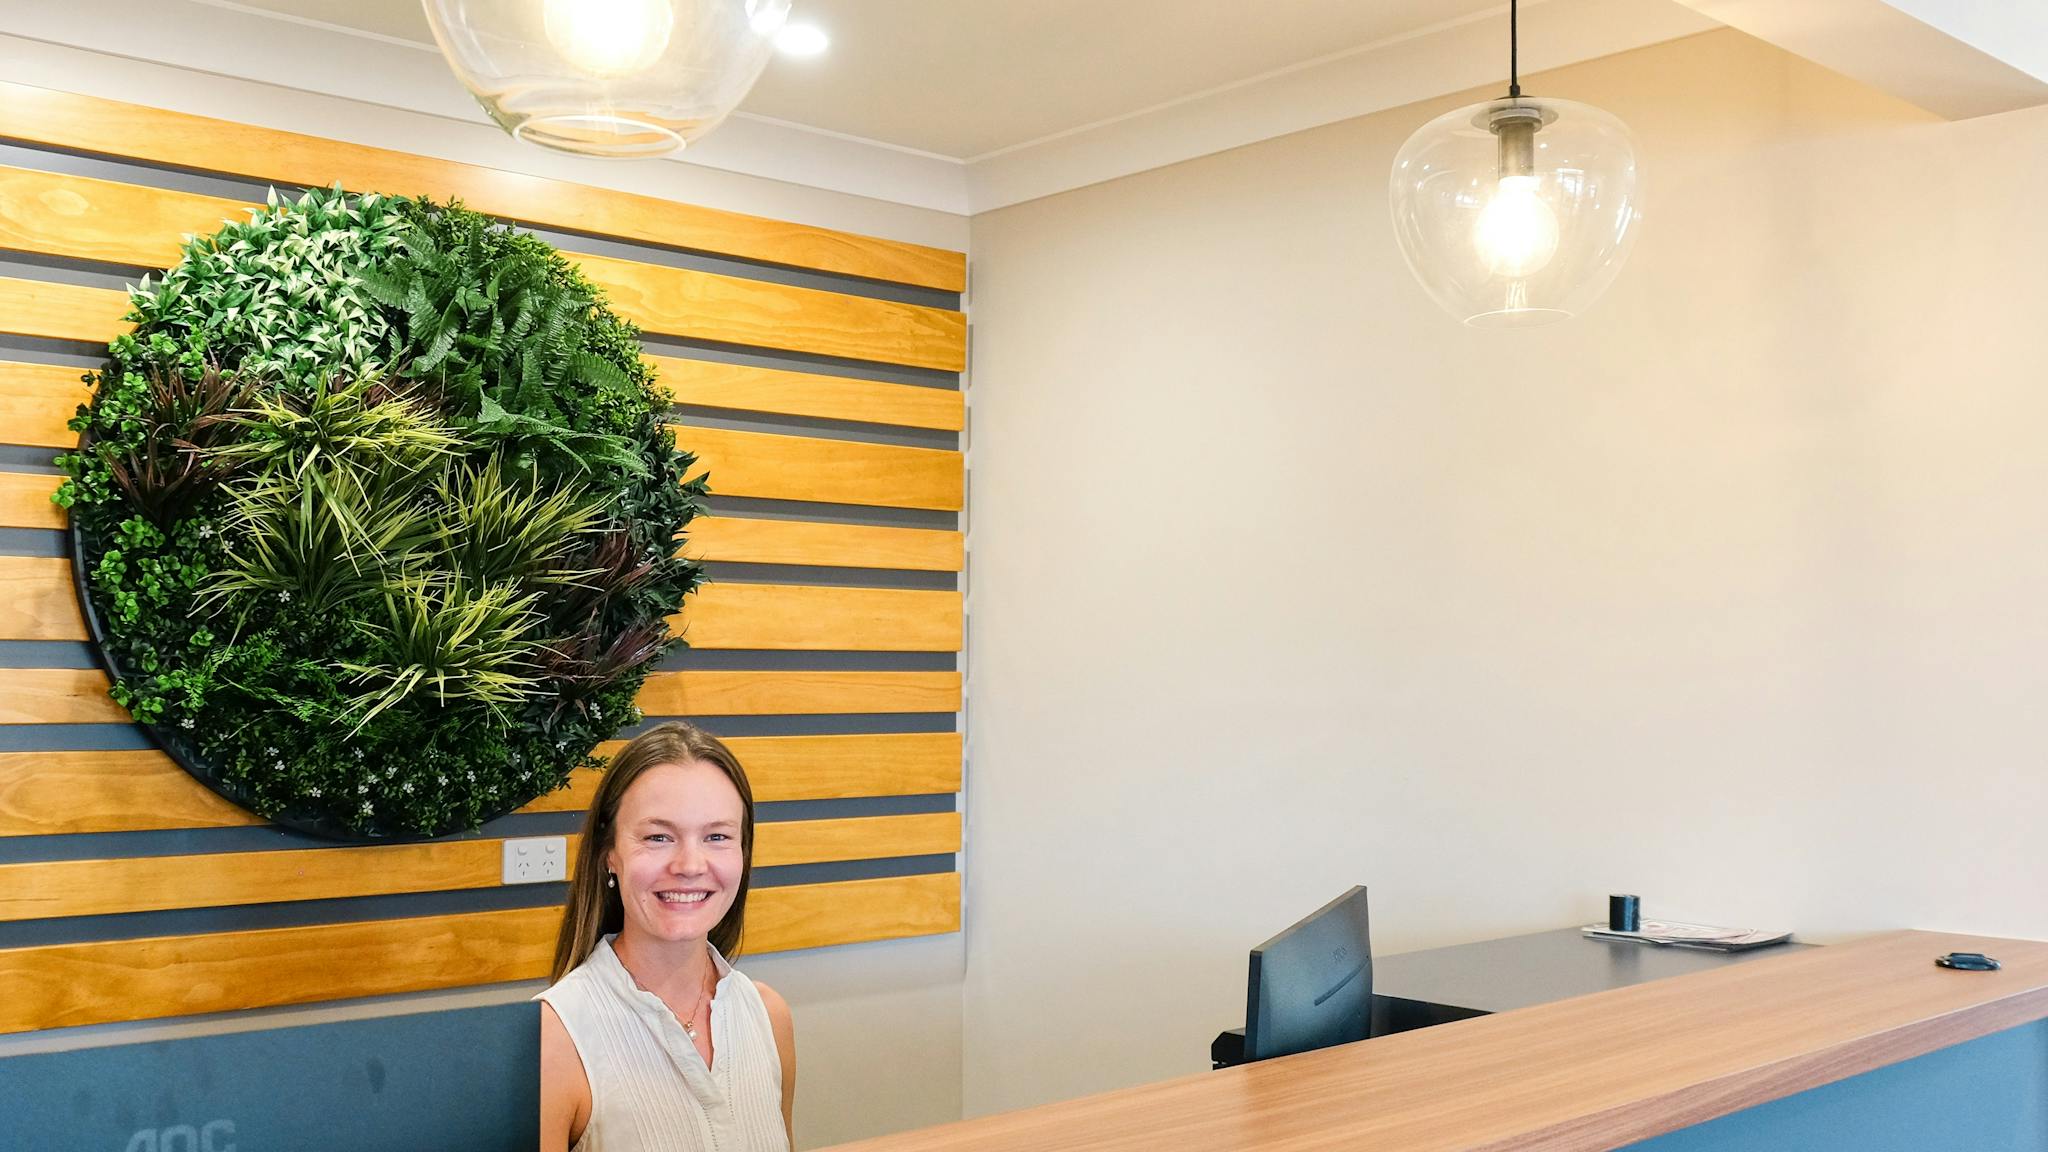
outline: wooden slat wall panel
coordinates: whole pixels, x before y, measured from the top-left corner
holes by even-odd
[[[210,234],[227,221],[246,221],[254,203],[78,176],[0,165],[0,249],[152,268],[166,268],[179,259],[181,246],[188,234]]]
[[[670,618],[670,628],[678,630],[693,647],[706,649],[892,651],[954,652],[962,649],[964,637],[963,595],[956,591],[722,583],[708,583],[690,596],[683,614]]]
[[[69,557],[0,556],[0,640],[86,640],[88,636],[78,606]]]
[[[961,432],[965,425],[965,397],[959,390],[887,383],[761,367],[650,355],[648,359],[678,403]]]
[[[623,316],[649,331],[683,337],[956,371],[964,368],[965,318],[956,311],[614,258],[569,253]],[[168,267],[178,259],[185,235],[211,233],[227,220],[245,220],[253,205],[245,202],[70,175],[0,166],[0,248],[150,268]]]
[[[956,431],[964,424],[964,398],[960,392],[948,389],[881,383],[648,355],[677,402],[766,413],[830,418]],[[0,414],[6,442],[65,448],[76,443],[76,435],[65,426],[79,404],[89,401],[91,393],[79,368],[0,361]]]
[[[684,424],[675,427],[679,446],[698,455],[697,475],[709,471],[713,491],[719,495],[957,511],[964,505],[964,457],[956,451],[718,429]],[[0,364],[0,401],[22,410],[23,423],[0,430],[5,442],[69,448],[78,438],[64,426],[86,393],[76,369]],[[82,292],[99,291],[0,279],[0,309],[4,309],[8,284]],[[40,403],[28,397],[47,388],[48,399]],[[0,311],[0,329],[8,326],[8,316]]]
[[[307,186],[341,184],[354,190],[396,190],[443,199],[457,196],[479,211],[541,225],[958,292],[965,290],[965,259],[960,253],[687,205],[647,196],[599,189],[271,129],[0,82],[0,138]]]
[[[222,799],[157,751],[36,751],[0,753],[0,836],[140,831],[160,829],[241,827],[265,823],[261,818]]]
[[[53,339],[108,343],[124,329],[121,318],[129,308],[127,295],[122,291],[49,282],[0,277],[0,333]]]
[[[670,671],[651,674],[637,702],[646,713],[657,716],[760,715],[790,713],[831,714],[956,711],[960,678],[955,672],[768,672]],[[107,698],[109,680],[98,669],[7,669],[8,684],[35,698],[45,711],[29,712],[30,705],[0,706],[1,723],[56,723],[127,722],[129,717]],[[0,557],[0,572],[7,562],[32,558]]]
[[[67,449],[76,445],[78,436],[66,426],[79,405],[90,401],[91,389],[81,381],[82,371],[73,367],[0,361],[0,443]]]
[[[959,572],[964,566],[964,535],[954,531],[703,516],[690,523],[683,553],[695,560]],[[60,529],[67,525],[66,513],[50,499],[64,479],[59,474],[0,472],[0,527]]]
[[[540,978],[548,973],[560,909],[537,908],[447,916],[195,936],[34,947],[0,951],[0,1033],[218,1012]],[[762,953],[957,931],[959,920],[959,874],[942,874],[761,889],[750,894],[745,952]]]
[[[865,941],[902,938],[958,931],[960,915],[960,874],[941,874],[764,889],[750,896],[743,948],[750,953],[783,951]]]
[[[0,922],[67,916],[97,915],[501,887],[502,839],[478,839],[417,844],[45,862],[0,865]],[[950,853],[960,850],[960,815],[953,812],[827,820],[771,822],[757,825],[754,864],[758,867]],[[568,836],[571,868],[581,836]]]
[[[675,427],[679,446],[699,456],[693,476],[709,472],[710,487],[715,494],[794,500],[956,511],[964,506],[965,475],[963,454],[955,451],[841,441],[684,425]]]
[[[647,715],[684,717],[794,713],[829,714],[958,712],[961,703],[962,679],[959,672],[800,671],[796,672],[693,671],[651,675],[637,702]]]
[[[292,183],[461,198],[476,208],[517,222],[959,292],[966,281],[961,255],[2,83],[0,140]],[[548,908],[153,940],[57,945],[0,952],[0,1032],[422,990],[542,976],[559,912]],[[28,862],[0,865],[0,922],[496,888],[502,842],[494,839],[208,855]],[[651,334],[955,373],[964,368],[966,324],[960,311],[672,266],[650,260],[572,255],[626,316]],[[700,649],[955,653],[963,643],[962,596],[953,590],[712,583],[675,620]],[[0,836],[17,837],[248,827],[263,821],[217,797],[158,751],[0,752]],[[689,425],[684,419],[677,440],[698,455],[717,495],[945,512],[963,508],[965,476],[960,452]],[[176,259],[185,233],[205,233],[250,211],[242,201],[0,165],[0,250],[131,267],[161,267]],[[649,716],[742,716],[958,713],[963,682],[959,672],[687,671],[655,673],[640,696]],[[680,404],[743,413],[961,432],[966,398],[952,389],[667,356],[650,358]],[[732,737],[762,801],[948,794],[961,789],[962,736],[947,732]],[[750,913],[749,949],[768,951],[958,930],[960,877],[949,874],[757,890]],[[701,518],[683,540],[687,556],[714,562],[958,572],[965,562],[963,534],[947,530],[720,516]],[[962,819],[946,812],[761,824],[757,864],[823,864],[958,852]],[[124,329],[125,291],[0,276],[0,333],[101,345]],[[84,641],[67,558],[0,555],[0,641]],[[0,443],[63,450],[77,441],[65,424],[88,395],[77,368],[0,361]],[[126,724],[97,669],[0,669],[0,725]],[[59,476],[0,467],[0,529],[58,530],[66,517],[50,500]],[[602,773],[586,769],[523,813],[572,813],[588,807]]]
[[[218,797],[159,751],[56,751],[0,753],[0,836],[43,835],[237,827],[263,824],[262,819]],[[729,738],[726,742],[747,768],[758,802],[952,793],[961,789],[962,736],[950,733],[930,733]],[[586,811],[602,776],[597,770],[578,770],[568,787],[535,800],[521,812]],[[599,747],[599,755],[614,755],[625,741],[613,741]]]
[[[671,627],[680,627],[692,646],[707,649],[773,649],[957,651],[961,645],[960,593],[951,591],[733,584],[710,584],[691,597],[684,617],[671,617]],[[0,556],[0,593],[12,598],[0,606],[0,640],[87,640],[89,636],[77,602],[69,558]]]
[[[964,533],[953,531],[726,517],[700,517],[689,525],[683,554],[697,560],[957,572],[965,567]]]
[[[617,312],[649,331],[686,338],[843,357],[955,372],[965,369],[966,324],[964,315],[955,311],[591,255],[563,253],[606,293]]]
[[[52,498],[63,478],[59,475],[0,471],[0,527],[60,529],[68,523],[66,511],[53,503]]]
[[[129,714],[109,697],[109,678],[98,669],[33,669],[5,669],[5,692],[0,694],[0,725],[110,723],[123,724],[133,722]]]

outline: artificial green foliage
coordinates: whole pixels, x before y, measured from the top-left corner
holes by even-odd
[[[262,815],[333,834],[364,838],[435,835],[473,826],[563,784],[597,744],[639,717],[632,703],[651,665],[679,642],[665,625],[699,577],[677,545],[705,492],[665,423],[670,403],[639,356],[638,333],[608,310],[596,289],[550,245],[455,205],[317,190],[187,243],[180,265],[132,290],[131,332],[117,339],[72,427],[82,435],[57,500],[71,509],[85,584],[115,678],[112,694],[200,776]]]

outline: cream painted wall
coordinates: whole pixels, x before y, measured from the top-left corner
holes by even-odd
[[[2043,747],[2048,745],[2048,371],[2040,351],[2048,268],[2048,108],[1947,124],[1734,32],[1716,32],[1535,77],[1532,90],[1601,104],[1635,128],[1651,184],[1650,217],[1632,262],[1595,312],[1567,326],[1517,333],[1466,331],[1433,309],[1401,264],[1386,220],[1386,170],[1408,131],[1464,98],[1388,112],[976,217],[968,938],[963,1103],[974,1114],[1200,1070],[1213,1033],[1242,1021],[1245,950],[1355,882],[1370,884],[1381,953],[1589,921],[1610,889],[1640,892],[1651,915],[1793,928],[1820,941],[1905,925],[2048,938]]]
[[[967,218],[680,163],[620,164],[561,157],[517,144],[489,125],[460,122],[0,35],[0,76],[16,81],[665,197],[670,199],[961,250],[967,239]],[[801,1055],[796,1121],[799,1147],[811,1147],[958,1119],[963,938],[957,935],[744,959],[742,969],[774,986],[793,1005]],[[0,1055],[526,999],[541,987],[539,983],[446,994],[387,998],[344,1005],[243,1013],[177,1022],[98,1026],[0,1038]]]

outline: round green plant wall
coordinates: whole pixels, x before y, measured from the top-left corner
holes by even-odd
[[[62,457],[82,602],[120,702],[185,769],[240,805],[289,827],[345,839],[419,838],[474,827],[562,785],[599,742],[640,717],[633,702],[652,664],[677,640],[665,624],[700,577],[676,544],[705,494],[664,422],[670,403],[640,358],[636,330],[609,311],[597,290],[551,246],[458,205],[317,190],[187,243],[180,264],[133,290],[132,331],[114,341],[91,400],[73,420],[80,448]]]

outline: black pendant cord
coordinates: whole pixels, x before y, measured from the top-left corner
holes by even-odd
[[[1510,0],[1511,54],[1511,80],[1509,94],[1510,99],[1519,99],[1521,95],[1518,74],[1518,0]]]

